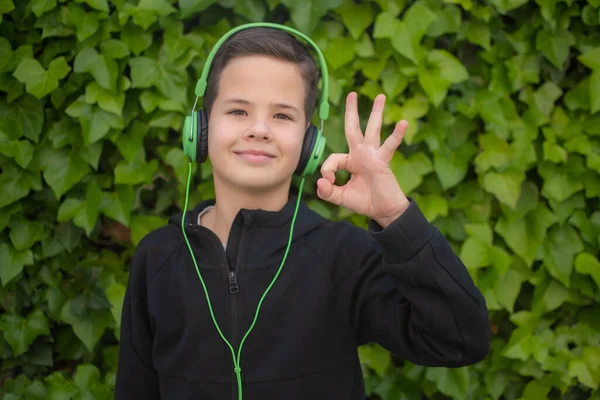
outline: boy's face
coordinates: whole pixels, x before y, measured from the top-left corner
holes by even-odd
[[[213,168],[213,174],[215,179],[233,189],[243,192],[262,192],[285,188],[286,193],[292,175],[298,163],[307,123],[304,112],[305,85],[298,67],[293,63],[265,56],[253,55],[231,59],[222,72],[217,93],[209,118],[209,154]]]

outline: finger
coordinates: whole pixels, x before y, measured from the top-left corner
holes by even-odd
[[[322,178],[317,181],[317,194],[320,198],[324,200],[332,203],[338,206],[342,204],[342,200],[343,198],[342,194],[343,190],[341,187],[331,184],[327,179]]]
[[[394,130],[390,136],[385,140],[378,152],[380,154],[380,158],[387,163],[390,163],[392,159],[395,152],[400,145],[403,140],[406,130],[408,126],[408,121],[402,120],[396,125]]]
[[[360,123],[358,114],[357,95],[355,92],[352,92],[347,95],[346,101],[345,122],[345,127],[346,139],[350,148],[354,147],[358,144],[362,143],[364,139],[360,127]]]
[[[339,170],[344,170],[347,168],[348,154],[338,153],[333,153],[324,161],[321,167],[321,175],[326,179],[332,184],[336,183],[335,182],[335,172]]]
[[[365,143],[375,147],[379,148],[381,144],[380,133],[382,125],[383,119],[383,111],[385,106],[386,98],[385,94],[379,94],[374,101],[373,106],[365,131]]]

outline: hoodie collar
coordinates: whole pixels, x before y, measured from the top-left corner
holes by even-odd
[[[241,220],[246,227],[280,227],[289,223],[293,217],[296,206],[297,199],[297,195],[290,195],[288,200],[282,209],[278,211],[269,211],[261,209],[252,210],[244,208],[240,209],[233,221]],[[298,214],[296,218],[294,232],[302,233],[326,222],[327,220],[311,209],[301,199],[298,209]],[[185,221],[185,226],[197,225],[198,217],[199,213],[206,208],[216,204],[216,200],[212,198],[200,202],[192,209],[186,212]],[[182,213],[180,212],[173,215],[169,218],[169,223],[173,223],[181,226]]]

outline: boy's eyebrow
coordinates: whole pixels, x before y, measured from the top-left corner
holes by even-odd
[[[288,109],[292,110],[298,113],[300,113],[300,112],[297,107],[294,106],[286,103],[271,103],[272,106],[275,106],[279,108]],[[233,103],[238,104],[249,105],[252,103],[249,101],[244,99],[238,98],[233,98],[225,101],[225,103]]]

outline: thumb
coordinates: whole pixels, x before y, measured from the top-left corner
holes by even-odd
[[[341,205],[342,199],[342,189],[338,186],[332,184],[328,179],[324,178],[320,178],[317,182],[317,195],[322,199],[330,202],[336,205]]]

